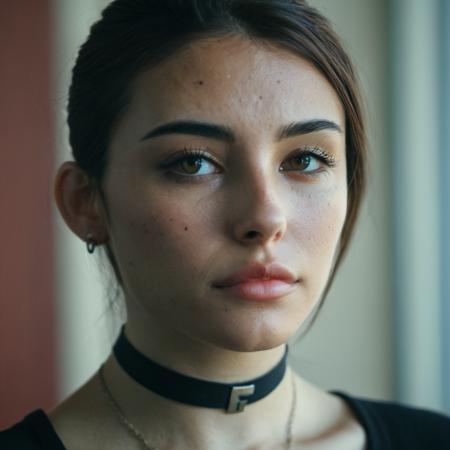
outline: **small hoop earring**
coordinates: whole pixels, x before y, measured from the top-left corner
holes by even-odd
[[[93,254],[95,250],[96,246],[96,244],[91,234],[89,234],[88,233],[86,242],[87,250],[89,254]]]

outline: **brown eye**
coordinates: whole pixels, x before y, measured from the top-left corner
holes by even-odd
[[[220,172],[215,162],[213,162],[211,157],[202,150],[190,149],[184,149],[183,151],[176,154],[171,157],[166,161],[162,163],[160,167],[170,173],[188,178],[194,178],[208,175],[212,175]]]
[[[194,156],[192,157],[188,157],[179,162],[179,166],[183,171],[186,174],[193,175],[197,173],[202,167],[202,160],[204,159]]]
[[[283,171],[298,171],[302,172],[307,173],[317,172],[321,167],[317,157],[308,153],[303,152],[289,158],[284,165]]]
[[[312,157],[309,155],[297,155],[291,159],[292,163],[291,166],[293,170],[305,170],[310,166]]]

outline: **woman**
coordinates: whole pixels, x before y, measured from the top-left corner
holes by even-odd
[[[82,48],[74,69],[68,108],[71,145],[75,161],[63,164],[56,177],[56,202],[69,228],[86,243],[89,253],[104,248],[123,292],[128,318],[110,357],[90,381],[48,415],[39,410],[0,435],[0,448],[41,449],[346,449],[450,449],[450,420],[445,416],[389,403],[374,402],[320,390],[286,367],[286,342],[300,327],[313,323],[352,235],[365,184],[365,146],[359,96],[352,65],[325,18],[301,0],[116,0],[107,7]]]

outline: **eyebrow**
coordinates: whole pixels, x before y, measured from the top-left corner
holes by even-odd
[[[320,131],[327,130],[336,131],[342,133],[343,131],[340,126],[336,123],[332,121],[321,119],[323,120],[311,120],[300,122],[295,122],[288,125],[282,128],[278,136],[278,140],[289,138],[294,136],[307,134]]]
[[[194,121],[175,121],[163,125],[156,128],[144,135],[141,141],[160,136],[170,134],[185,134],[201,136],[218,140],[230,143],[235,141],[235,136],[231,129],[225,126]]]
[[[229,143],[235,142],[236,138],[231,128],[222,125],[193,121],[174,121],[157,127],[143,136],[140,141],[142,141],[164,135],[175,134],[186,134],[206,137]],[[299,122],[294,122],[281,128],[278,134],[278,140],[325,130],[337,131],[341,133],[343,132],[340,126],[332,121],[320,119],[321,120],[311,120]]]

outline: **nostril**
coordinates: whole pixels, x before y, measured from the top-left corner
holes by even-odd
[[[255,238],[260,234],[256,231],[251,230],[246,233],[247,238],[253,239]]]

